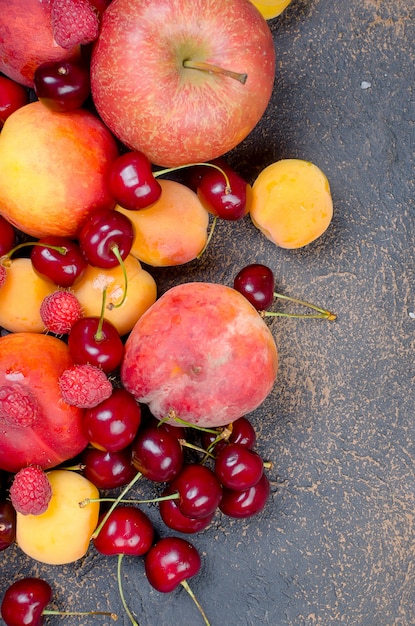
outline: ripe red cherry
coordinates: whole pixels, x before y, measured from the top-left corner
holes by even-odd
[[[141,409],[132,394],[121,388],[115,388],[110,397],[93,408],[85,410],[82,425],[83,432],[91,444],[96,448],[113,452],[120,450],[131,444],[137,433],[141,420]]]
[[[239,271],[234,280],[234,288],[247,298],[250,303],[259,311],[265,311],[270,307],[274,299],[274,288],[275,282],[273,273],[267,266],[256,263],[248,265]]]
[[[197,188],[197,194],[202,203],[209,212],[221,219],[234,221],[241,219],[249,212],[252,194],[250,185],[244,180],[228,165],[223,165],[221,162],[220,167],[227,174],[228,182],[224,176],[223,173],[216,169],[212,168],[204,168],[207,170],[202,177]]]
[[[183,463],[183,453],[181,445],[178,439],[167,431],[150,426],[140,431],[132,444],[132,463],[136,469],[149,479],[158,482],[166,482],[172,480],[181,470]]]
[[[139,508],[125,505],[118,505],[111,513],[99,532],[98,536],[93,538],[93,542],[96,549],[101,553],[107,555],[111,555],[126,554],[130,555],[141,556],[148,552],[153,543],[154,535],[154,528],[149,518]]]
[[[130,252],[134,238],[134,229],[131,220],[126,216],[118,211],[102,209],[95,212],[87,218],[82,227],[79,236],[79,243],[85,257],[91,265],[102,268],[111,268],[120,264],[120,256],[123,261]]]
[[[44,276],[59,286],[66,288],[71,287],[87,267],[87,263],[78,244],[68,238],[57,236],[49,236],[39,240],[38,243],[43,244],[33,246],[31,253],[31,261],[34,268],[38,273]],[[61,248],[64,252],[53,248]]]
[[[29,102],[29,95],[27,90],[23,86],[12,80],[4,76],[0,76],[0,130],[9,116],[15,111]]]
[[[264,467],[263,461],[259,454],[241,445],[229,443],[226,447],[221,450],[216,456],[215,465],[215,473],[222,485],[229,489],[244,490],[249,488],[256,484],[262,476]]]
[[[176,589],[178,585],[182,583],[199,572],[201,567],[201,558],[196,548],[189,542],[184,539],[177,537],[166,537],[161,539],[150,549],[145,558],[145,570],[148,581],[157,591],[164,593],[168,593]]]
[[[124,352],[124,346],[117,329],[109,320],[103,319],[101,328],[100,323],[100,317],[91,317],[80,318],[73,326],[68,336],[68,345],[70,353],[75,363],[80,364],[90,364],[101,368],[106,373],[111,373],[120,365]]]
[[[16,239],[16,234],[14,229],[12,225],[2,216],[0,216],[0,257],[7,254],[10,250],[14,247]]]
[[[228,441],[231,443],[235,443],[243,446],[249,449],[253,448],[256,442],[256,433],[254,428],[249,420],[245,417],[241,417],[233,422],[232,427],[232,431]]]
[[[152,171],[151,164],[146,155],[138,151],[132,151],[119,156],[112,164],[109,172],[108,181],[109,190],[116,202],[124,208],[130,210],[139,210],[148,207],[158,200],[161,194],[161,186],[154,176]]]
[[[199,532],[208,527],[215,515],[215,511],[206,517],[202,518],[193,518],[183,515],[178,505],[176,500],[162,500],[158,503],[160,515],[163,521],[169,528],[178,532],[190,534]],[[164,494],[168,496],[167,489]]]
[[[172,494],[176,492],[180,495],[176,503],[182,514],[190,518],[205,518],[215,512],[221,500],[222,494],[222,486],[212,470],[206,466],[194,463],[194,464],[185,464],[179,474],[171,481],[166,490],[166,494]]]
[[[32,577],[28,577],[19,580],[8,587],[4,595],[1,607],[1,614],[7,626],[41,626],[43,623],[43,613],[45,608],[51,600],[52,596],[52,590],[49,584],[44,580]]]
[[[16,535],[16,512],[10,501],[4,500],[0,500],[0,551],[2,551],[14,543]]]
[[[64,60],[66,61],[48,62],[43,63],[36,68],[34,75],[34,90],[39,100],[46,106],[53,111],[62,112],[73,110],[82,106],[90,94],[90,85],[89,70],[87,66],[72,61]]]
[[[219,506],[220,510],[227,516],[237,518],[245,518],[250,517],[260,512],[265,506],[270,493],[270,487],[269,480],[264,472],[258,483],[248,489],[240,491],[223,488],[223,496]]]
[[[84,467],[83,472],[84,476],[94,484],[99,489],[112,489],[124,486],[131,482],[137,473],[131,462],[131,450],[129,447],[115,452],[102,451],[92,447],[87,447],[81,454],[80,461]]]

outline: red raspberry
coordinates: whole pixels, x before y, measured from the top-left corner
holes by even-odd
[[[60,387],[63,399],[69,404],[82,408],[93,408],[103,401],[110,397],[112,393],[112,385],[103,370],[95,366],[87,364],[81,364],[73,367],[64,371],[59,380]]]
[[[15,475],[13,482],[10,488],[10,497],[15,510],[24,515],[40,515],[46,511],[52,495],[52,491],[50,483],[45,473],[40,466],[33,465],[22,469]]]
[[[75,322],[82,317],[82,309],[78,300],[74,294],[68,291],[58,290],[53,293],[45,297],[41,304],[40,311],[41,318],[47,330],[56,334],[60,335],[69,333]]]
[[[85,44],[90,43],[97,38],[99,30],[99,15],[97,10],[94,5],[87,0],[52,0],[52,10],[51,15],[53,36],[57,44],[62,47],[69,49],[79,44]]]

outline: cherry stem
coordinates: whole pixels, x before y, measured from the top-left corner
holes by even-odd
[[[122,258],[117,245],[114,245],[111,249],[118,261],[121,267],[124,279],[124,291],[123,296],[120,302],[116,305],[111,303],[107,306],[110,310],[121,307],[124,303],[127,295],[128,281],[127,275],[124,262]]]
[[[187,581],[188,580],[184,580],[180,583],[187,592],[194,602],[201,614],[203,618],[204,622],[206,626],[210,626],[210,622],[209,622],[204,610],[191,589]]]
[[[156,171],[153,174],[154,178],[174,172],[179,170],[184,169],[191,167],[195,167],[202,166],[211,168],[215,169],[220,172],[223,176],[226,184],[225,193],[231,193],[231,187],[229,178],[226,172],[219,166],[213,163],[207,162],[195,162],[193,163],[185,164]]]
[[[190,443],[183,439],[178,440],[182,446],[182,447],[186,447],[195,451],[202,453],[206,456],[213,458],[215,458],[213,454],[208,450],[206,450],[196,445]]]
[[[101,308],[98,326],[96,332],[94,336],[95,341],[100,342],[104,337],[102,329],[103,327],[105,309],[106,305],[107,287],[106,285],[103,290]]]
[[[39,242],[24,242],[17,245],[13,248],[6,254],[0,257],[0,265],[3,265],[5,267],[10,267],[11,263],[11,257],[14,253],[23,248],[30,246],[36,246],[48,248],[56,251],[63,255],[67,254],[67,248],[63,246],[56,246],[45,243]]]
[[[136,621],[129,608],[125,599],[122,583],[121,572],[121,566],[124,554],[120,553],[118,556],[117,569],[117,579],[119,592],[121,600],[123,607],[131,622],[133,626],[139,626],[138,622]]]
[[[137,472],[136,476],[129,482],[119,495],[114,501],[111,506],[108,510],[103,517],[101,521],[91,536],[91,540],[92,539],[96,538],[110,516],[118,504],[120,502],[121,502],[124,496],[134,485],[138,480],[142,478],[143,474],[141,472]],[[78,504],[81,505],[81,503]]]
[[[173,493],[168,495],[150,499],[124,499],[118,500],[118,498],[111,498],[107,497],[101,498],[86,498],[80,502],[79,501],[79,506],[82,508],[92,503],[105,502],[113,502],[131,504],[137,504],[156,503],[162,501],[179,499],[180,496],[178,492]]]
[[[292,302],[312,309],[318,312],[318,314],[292,314],[279,312],[261,311],[261,317],[274,316],[301,318],[327,319],[330,321],[337,320],[337,315],[329,311],[319,307],[306,301],[301,300],[278,293],[274,292],[274,297]]]
[[[241,84],[245,84],[248,77],[247,73],[240,73],[229,70],[216,65],[200,61],[193,61],[189,59],[183,60],[183,67],[189,69],[193,69],[206,72],[211,74],[215,74],[229,77],[240,82]]]
[[[198,260],[202,257],[206,250],[212,238],[217,222],[217,216],[214,216],[210,230],[205,244],[201,251],[200,251],[196,257]]]
[[[99,615],[111,617],[114,621],[118,620],[118,615],[114,613],[110,612],[100,611],[81,611],[83,612],[75,611],[61,611],[50,609],[45,609],[42,611],[42,615],[65,616],[94,616]]]
[[[192,428],[196,430],[213,434],[217,434],[217,430],[201,427],[197,425],[178,417],[174,411],[170,411],[167,416],[160,421],[160,425],[166,422],[170,419],[174,420],[183,426]]]

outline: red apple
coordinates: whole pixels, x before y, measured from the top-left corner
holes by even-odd
[[[60,394],[59,378],[65,369],[74,366],[67,345],[61,340],[51,336],[34,333],[16,333],[0,337],[0,469],[13,472],[31,464],[39,465],[43,468],[51,468],[73,457],[82,451],[88,443],[83,433],[81,425],[83,411],[64,402]]]
[[[277,374],[278,354],[272,334],[259,314],[243,295],[231,288],[220,284],[191,282],[173,287],[158,299],[138,321],[127,339],[121,373],[123,385],[139,401],[149,405],[151,413],[158,419],[169,418],[171,423],[177,425],[176,417],[203,427],[226,425],[258,407],[272,389]]]
[[[211,160],[232,149],[248,135],[262,116],[270,100],[275,76],[275,54],[272,36],[267,22],[249,0],[157,0],[113,0],[103,15],[100,35],[94,46],[91,62],[91,86],[93,98],[99,114],[115,135],[128,147],[144,152],[154,164],[169,166]]]
[[[33,87],[33,78],[36,67],[42,63],[50,61],[61,61],[65,59],[80,58],[80,45],[69,49],[64,49],[57,44],[53,36],[51,22],[51,3],[46,0],[9,0],[1,2],[0,19],[0,72],[19,83],[28,87]]]
[[[7,118],[0,135],[0,212],[10,223],[31,236],[40,238],[52,235],[72,237],[77,235],[86,217],[93,211],[100,208],[113,208],[115,203],[110,194],[107,185],[107,176],[110,165],[118,155],[118,147],[114,137],[98,117],[84,108],[62,113],[53,112],[38,100],[20,108]]]

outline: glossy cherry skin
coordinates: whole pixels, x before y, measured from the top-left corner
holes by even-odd
[[[145,570],[148,581],[157,591],[164,593],[172,592],[182,581],[186,580],[195,575],[200,571],[201,565],[201,558],[196,548],[189,542],[184,539],[177,537],[166,537],[161,539],[150,549],[145,558]]]
[[[133,395],[122,388],[114,388],[111,396],[93,408],[85,410],[82,422],[82,428],[85,436],[93,446],[99,449],[114,452],[122,449],[131,444],[137,433],[141,420],[141,410]]]
[[[101,318],[92,316],[79,319],[73,326],[68,336],[68,347],[74,362],[78,364],[84,364],[88,363],[101,368],[106,373],[112,373],[120,364],[124,354],[124,346],[117,329],[109,320],[103,319],[102,332],[98,337],[99,322]]]
[[[238,272],[234,280],[234,288],[247,298],[250,303],[259,311],[265,311],[270,307],[274,299],[275,280],[272,271],[266,266],[261,264],[255,263],[246,266]]]
[[[223,173],[216,169],[206,167],[206,172],[202,177],[197,188],[197,195],[206,209],[212,214],[221,219],[235,221],[241,219],[249,212],[252,194],[250,185],[244,180],[230,167],[221,163],[220,166],[227,175],[229,182],[229,188]]]
[[[150,480],[158,482],[167,482],[173,479],[181,470],[183,463],[183,452],[179,440],[168,432],[150,426],[140,431],[132,444],[132,462],[135,468]]]
[[[190,518],[205,518],[215,512],[222,498],[222,488],[220,483],[214,473],[209,467],[198,464],[186,464],[175,478],[171,481],[165,492],[171,494],[176,492],[180,495],[176,503],[182,514]]]
[[[111,513],[98,534],[93,540],[95,548],[101,553],[107,555],[111,555],[126,554],[130,555],[141,556],[148,552],[153,543],[154,535],[154,528],[149,518],[139,508],[119,504]]]
[[[84,465],[83,474],[89,480],[99,489],[112,489],[129,484],[136,475],[137,471],[133,466],[131,462],[131,450],[129,447],[115,452],[102,451],[92,447],[87,447],[82,453],[80,457],[80,462]]]
[[[5,122],[12,113],[29,102],[29,94],[25,87],[14,81],[4,76],[0,76],[0,129],[2,128]]]
[[[154,176],[152,171],[151,164],[146,155],[139,151],[132,151],[119,156],[111,165],[108,177],[108,185],[110,193],[119,205],[128,210],[139,210],[150,206],[156,202],[160,197],[162,190],[159,183]]]
[[[223,496],[219,506],[220,510],[227,516],[235,518],[246,518],[257,514],[266,506],[270,492],[270,482],[264,472],[261,479],[253,486],[246,490],[239,491],[223,488]]]
[[[9,586],[4,595],[1,607],[1,614],[6,626],[39,626],[44,623],[42,612],[52,599],[52,590],[49,584],[42,579],[32,577],[28,577],[19,580]]]
[[[229,489],[244,490],[249,488],[256,484],[262,476],[264,467],[262,458],[255,452],[241,445],[230,443],[217,454],[215,462],[215,473],[222,485]]]
[[[57,112],[64,112],[73,110],[81,107],[87,99],[90,93],[90,82],[88,66],[68,60],[54,62],[46,62],[39,65],[34,72],[34,90],[39,100],[50,109]]]
[[[256,433],[254,428],[249,420],[245,417],[241,417],[233,422],[232,427],[232,431],[228,441],[231,443],[236,443],[245,447],[249,449],[253,448],[256,442]]]
[[[0,216],[0,257],[7,254],[10,250],[14,247],[16,239],[16,233],[12,225],[2,216]]]
[[[86,259],[91,265],[102,268],[111,268],[119,265],[119,260],[114,252],[114,248],[118,250],[120,257],[124,260],[128,255],[131,249],[134,238],[134,229],[131,220],[122,213],[112,210],[103,209],[95,212],[87,218],[82,227],[79,236],[79,243],[84,255]]]
[[[0,551],[2,551],[14,543],[16,535],[16,511],[9,500],[0,500]]]
[[[34,245],[31,252],[31,261],[34,268],[38,273],[47,278],[59,286],[66,288],[70,288],[82,274],[87,267],[87,263],[78,244],[68,238],[57,236],[49,236],[39,240],[38,242],[45,245]],[[64,254],[57,250],[47,247],[47,245],[60,247],[65,250]]]
[[[178,532],[190,534],[200,532],[209,526],[215,515],[215,511],[208,516],[203,518],[193,518],[183,515],[178,505],[176,500],[162,500],[158,503],[160,515],[163,521],[169,528]],[[163,495],[168,495],[168,491],[167,489]]]

